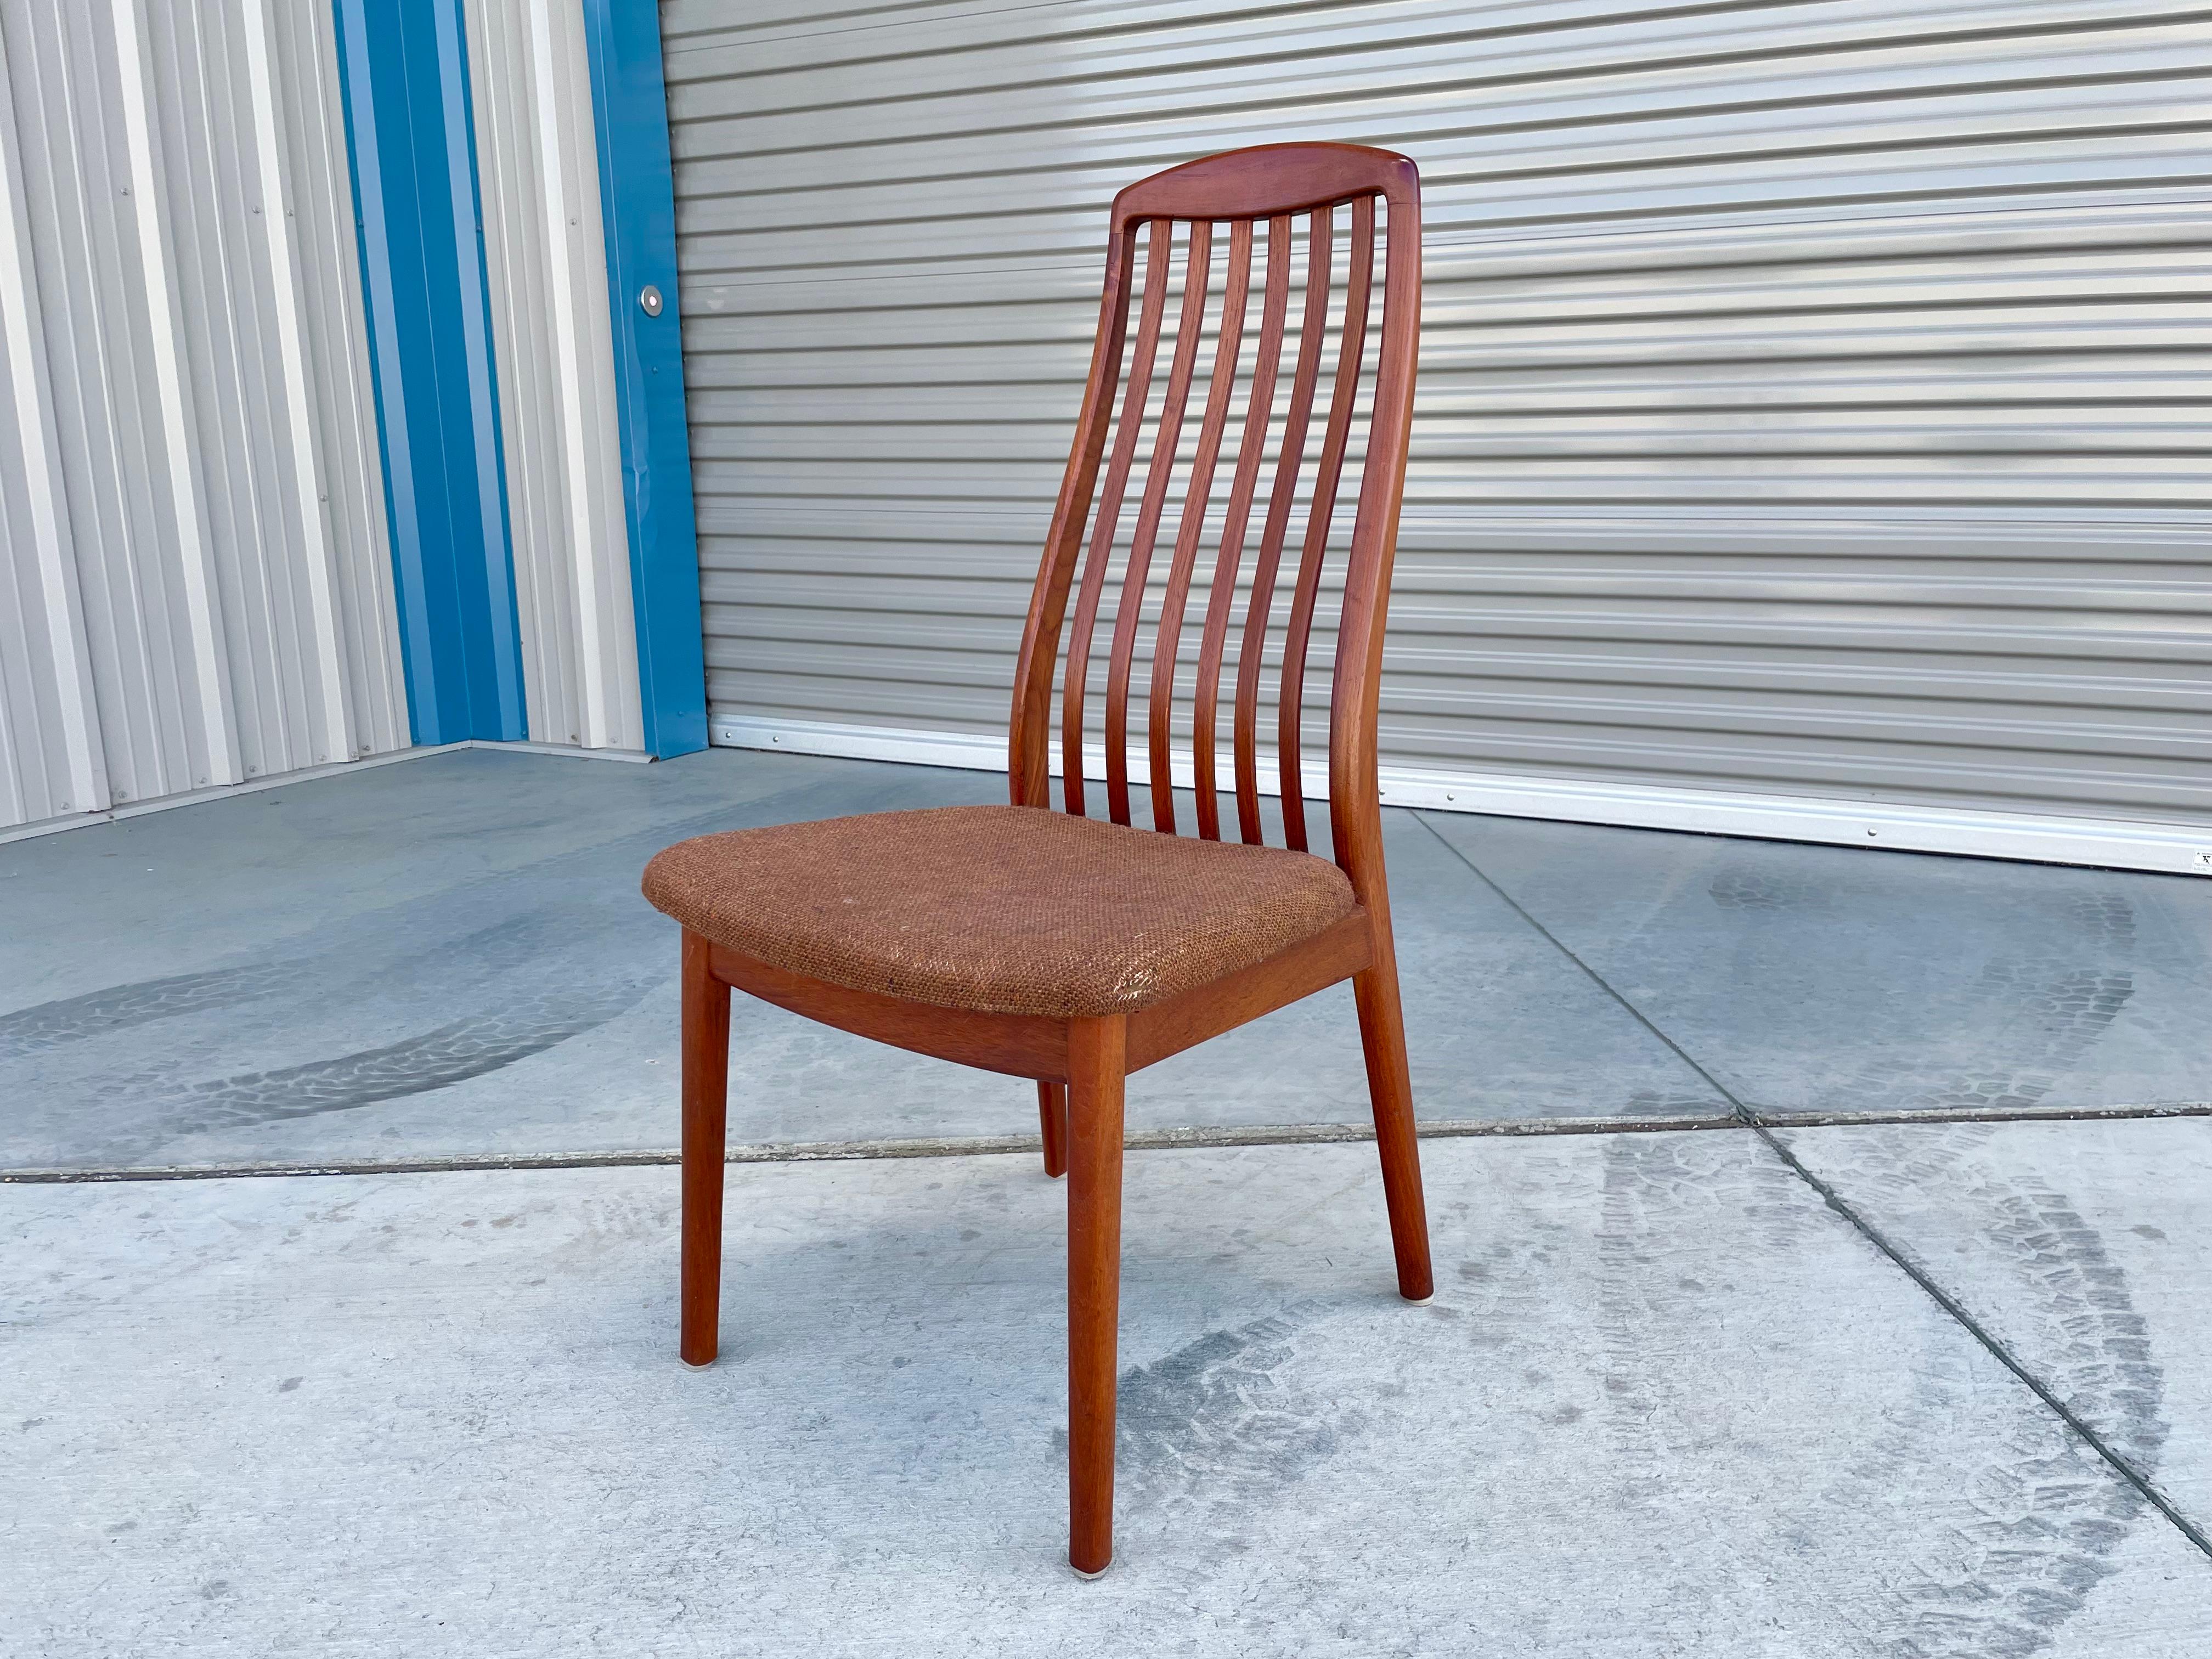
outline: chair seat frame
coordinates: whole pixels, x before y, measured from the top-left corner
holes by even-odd
[[[1334,210],[1352,206],[1354,277],[1372,253],[1376,202],[1389,206],[1382,338],[1340,623],[1330,706],[1329,806],[1334,859],[1351,880],[1358,908],[1291,949],[1203,988],[1128,1013],[1066,1019],[951,1009],[846,988],[759,961],[687,928],[682,942],[683,1069],[681,1357],[696,1366],[717,1358],[732,989],[886,1045],[1037,1082],[1046,1174],[1068,1177],[1069,1563],[1091,1577],[1111,1561],[1125,1084],[1127,1075],[1347,979],[1352,981],[1401,1295],[1419,1302],[1432,1294],[1432,1275],[1383,861],[1376,756],[1376,677],[1403,479],[1419,301],[1419,177],[1405,157],[1349,144],[1271,145],[1205,158],[1139,181],[1115,199],[1100,325],[1077,433],[1023,636],[1010,732],[1010,787],[1014,804],[1049,811],[1048,742],[1058,637],[1081,555],[1090,547],[1062,693],[1066,810],[1083,811],[1082,708],[1087,650],[1139,421],[1123,420],[1109,472],[1104,529],[1085,534],[1113,417],[1131,301],[1137,232],[1149,228],[1151,257],[1137,359],[1145,374],[1159,341],[1167,224],[1207,227],[1189,258],[1201,300],[1212,223],[1229,221],[1242,283],[1249,279],[1255,225],[1269,227],[1266,332],[1279,358],[1290,215],[1313,215],[1309,242],[1327,307],[1327,269],[1316,243],[1334,241]],[[1296,693],[1328,531],[1325,504],[1299,569],[1279,738],[1285,840],[1304,848]],[[1109,682],[1108,797],[1115,820],[1129,823],[1127,756],[1121,746],[1137,611],[1124,594]],[[1258,652],[1240,656],[1236,729],[1237,813],[1247,841],[1259,840],[1255,738]],[[1310,415],[1322,330],[1308,306],[1291,409]],[[1168,778],[1167,709],[1158,653],[1151,708],[1151,777]],[[1210,607],[1200,684],[1208,706],[1218,680],[1228,605]],[[1200,734],[1200,833],[1217,839],[1210,719]],[[1352,394],[1334,395],[1321,477],[1342,461]],[[1291,493],[1279,486],[1259,560],[1271,590]],[[1204,501],[1178,537],[1171,587],[1186,594]],[[1181,323],[1169,399],[1188,392],[1195,331]],[[1220,443],[1225,393],[1210,398],[1201,454]],[[1160,505],[1149,483],[1138,539],[1158,534]],[[1173,794],[1154,791],[1155,828],[1173,833]],[[1256,590],[1248,635],[1263,636],[1267,617]],[[1237,495],[1249,512],[1255,487],[1240,456]],[[1173,636],[1162,626],[1161,649],[1173,676]],[[1141,599],[1141,564],[1126,580]]]

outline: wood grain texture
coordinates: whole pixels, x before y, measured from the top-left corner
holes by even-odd
[[[1067,1166],[1068,1109],[1066,1085],[1049,1082],[1038,1082],[1038,1090],[1043,1166],[1048,1177],[1057,1179],[1066,1176]]]
[[[1069,641],[1062,698],[1062,765],[1066,811],[1080,816],[1084,811],[1083,718],[1091,652],[1116,529],[1143,423],[1164,316],[1172,228],[1162,221],[1151,225],[1147,240],[1145,291],[1128,385],[1122,397],[1112,454],[1091,538]]]
[[[1129,294],[1133,280],[1133,242],[1119,228],[1110,234],[1097,337],[1067,466],[1055,505],[1018,658],[1014,709],[1009,732],[1009,778],[1013,805],[1048,807],[1050,794],[1048,747],[1053,672],[1073,574],[1088,522],[1125,349]]]
[[[1303,851],[1308,848],[1301,767],[1301,725],[1307,657],[1336,499],[1340,485],[1364,356],[1373,264],[1375,212],[1372,198],[1352,204],[1350,261],[1340,348],[1322,449],[1312,490],[1303,548],[1284,644],[1278,719],[1279,787],[1287,846]]]
[[[711,947],[703,938],[687,930],[683,935],[681,967],[682,1030],[682,1198],[679,1352],[684,1362],[698,1367],[711,1364],[718,1353],[720,1293],[730,1020],[730,989],[711,969]]]
[[[1133,1073],[1340,981],[1365,968],[1374,959],[1371,919],[1363,911],[1266,962],[1218,981],[1200,994],[1156,1005],[1128,1015],[1127,1069]]]
[[[1075,1021],[1070,1034],[1068,1223],[1069,1562],[1078,1571],[1093,1576],[1104,1571],[1112,1555],[1126,1030],[1122,1018]]]
[[[712,971],[725,994],[732,987],[816,1021],[909,1051],[1039,1082],[1048,1174],[1063,1172],[1052,1166],[1054,1119],[1048,1103],[1066,1081],[1069,1020],[943,1008],[855,990],[771,966],[718,945],[709,945]],[[1185,995],[1152,1005],[1128,1016],[1127,1069],[1133,1072],[1352,976],[1374,960],[1371,918],[1362,911],[1266,961]],[[1058,1097],[1061,1118],[1066,1111],[1064,1094]]]
[[[1332,212],[1314,213],[1309,221],[1307,273],[1301,299],[1301,329],[1291,398],[1279,444],[1273,483],[1254,570],[1253,582],[1241,645],[1232,731],[1240,836],[1248,845],[1265,840],[1260,815],[1256,741],[1259,692],[1278,574],[1295,503],[1318,380],[1327,319],[1334,240]]]
[[[1386,932],[1380,936],[1382,951],[1374,965],[1354,976],[1354,989],[1401,1294],[1410,1301],[1425,1301],[1434,1293],[1430,1246],[1395,957]]]
[[[1176,344],[1115,614],[1106,697],[1105,751],[1109,817],[1116,824],[1131,823],[1127,750],[1130,681],[1146,584],[1172,478],[1205,321],[1211,265],[1212,225],[1200,222],[1190,226],[1182,292],[1179,303]]]
[[[1377,916],[1378,935],[1389,938],[1381,828],[1376,741],[1381,659],[1402,498],[1415,376],[1421,300],[1420,223],[1417,180],[1408,179],[1405,193],[1388,195],[1382,337],[1366,456],[1340,617],[1331,696],[1329,770],[1333,851],[1363,904]]]
[[[775,967],[718,945],[711,946],[713,973],[726,984],[813,1020],[896,1047],[981,1069],[1041,1080],[1066,1080],[1066,1022],[1034,1016],[978,1012],[909,1001],[843,987]]]
[[[1116,225],[1152,218],[1255,219],[1323,208],[1363,197],[1387,195],[1395,202],[1418,193],[1418,173],[1410,160],[1390,152],[1341,143],[1290,143],[1251,147],[1208,156],[1159,173],[1124,188],[1114,202],[1113,216]]]
[[[831,1026],[916,1052],[1036,1081],[1045,1171],[1068,1180],[1070,1564],[1094,1574],[1111,1561],[1124,1092],[1127,1074],[1349,977],[1353,981],[1401,1292],[1417,1300],[1431,1294],[1431,1270],[1387,892],[1375,750],[1380,658],[1406,462],[1420,301],[1419,179],[1406,158],[1347,144],[1289,144],[1212,156],[1140,181],[1115,199],[1091,370],[1021,641],[1009,732],[1009,796],[1017,805],[1050,811],[1049,760],[1056,682],[1065,810],[1085,811],[1083,720],[1093,647],[1131,478],[1149,422],[1153,438],[1114,615],[1104,715],[1108,812],[1130,821],[1129,702],[1151,567],[1164,521],[1206,322],[1215,227],[1229,224],[1227,276],[1204,410],[1182,499],[1150,670],[1145,732],[1157,830],[1176,830],[1169,775],[1177,654],[1238,377],[1249,382],[1200,646],[1193,729],[1200,836],[1221,839],[1215,746],[1234,608],[1262,473],[1274,467],[1253,563],[1230,720],[1239,835],[1261,841],[1258,774],[1259,695],[1281,565],[1301,500],[1307,503],[1290,605],[1277,731],[1288,843],[1304,847],[1299,726],[1308,650],[1366,366],[1379,202],[1384,252],[1381,328],[1330,689],[1328,774],[1332,850],[1362,908],[1276,957],[1125,1017],[1059,1019],[957,1011],[834,986],[684,936],[683,1354],[701,1364],[715,1354],[731,987]],[[1336,209],[1349,203],[1350,258],[1326,421],[1310,489],[1302,486],[1332,304]],[[1175,343],[1160,411],[1149,410],[1174,264],[1176,221],[1188,225]],[[1297,349],[1286,409],[1275,419],[1295,275],[1297,215],[1308,216]],[[1267,223],[1260,328],[1249,376],[1241,363],[1259,222]],[[1125,354],[1139,234],[1146,260],[1135,342]]]
[[[1195,689],[1193,744],[1196,809],[1200,834],[1204,839],[1220,839],[1218,788],[1215,763],[1219,687],[1229,624],[1260,473],[1265,457],[1282,356],[1289,294],[1291,222],[1286,216],[1270,218],[1261,326],[1250,377],[1250,393],[1243,424],[1221,544],[1210,592]]]
[[[1236,380],[1249,297],[1253,237],[1251,224],[1241,221],[1232,226],[1229,268],[1206,409],[1181,514],[1181,524],[1157,631],[1148,700],[1150,775],[1155,779],[1170,776],[1173,698],[1182,630]],[[1176,830],[1174,794],[1170,789],[1152,790],[1154,828],[1168,834]]]

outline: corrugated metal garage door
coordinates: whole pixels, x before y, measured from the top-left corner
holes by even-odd
[[[1849,803],[2212,827],[2212,330],[2206,249],[2212,238],[2212,26],[2204,12],[2087,3],[1463,4],[921,3],[855,11],[778,0],[667,0],[664,7],[714,722],[718,740],[866,750],[881,732],[1001,736],[1019,623],[1073,420],[1093,320],[1106,201],[1121,182],[1207,149],[1296,137],[1338,137],[1405,150],[1424,168],[1430,236],[1423,377],[1383,707],[1383,752],[1397,779],[1474,786],[1458,803],[1664,823],[1698,799]]]

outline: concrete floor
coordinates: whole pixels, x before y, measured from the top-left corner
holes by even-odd
[[[1389,847],[1441,1290],[1425,1308],[1395,1299],[1370,1146],[1302,1142],[1365,1115],[1349,1000],[1324,996],[1136,1079],[1132,1122],[1198,1143],[1133,1154],[1128,1175],[1120,1557],[1097,1584],[1061,1569],[1060,1188],[990,1139],[1033,1132],[1030,1091],[740,1006],[734,1036],[732,1137],[769,1150],[732,1171],[724,1361],[695,1374],[673,1358],[674,1170],[636,1163],[674,1144],[673,930],[635,896],[636,869],[662,843],[708,828],[1000,796],[994,776],[725,752],[643,769],[470,750],[0,847],[0,1648],[34,1654],[919,1654],[2016,1656],[2202,1659],[2212,1638],[2212,1125],[2179,1111],[2212,1101],[2212,882],[1438,815],[1392,814]],[[812,1161],[798,1144],[900,1154]]]

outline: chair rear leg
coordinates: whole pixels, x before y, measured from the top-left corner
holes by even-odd
[[[1111,1560],[1116,1403],[1118,1306],[1126,1046],[1124,1021],[1117,1018],[1073,1022],[1071,1026],[1068,1101],[1068,1212],[1070,1565],[1091,1577],[1103,1572]]]
[[[1057,1179],[1067,1172],[1068,1109],[1066,1085],[1042,1080],[1038,1084],[1044,1170],[1048,1177]]]
[[[686,930],[682,945],[682,1209],[680,1309],[680,1355],[686,1364],[702,1367],[716,1358],[722,1233],[731,988],[712,975],[708,941]]]
[[[1354,988],[1401,1292],[1408,1301],[1425,1301],[1433,1294],[1432,1270],[1395,953],[1388,932],[1380,930],[1374,964],[1354,976]]]

